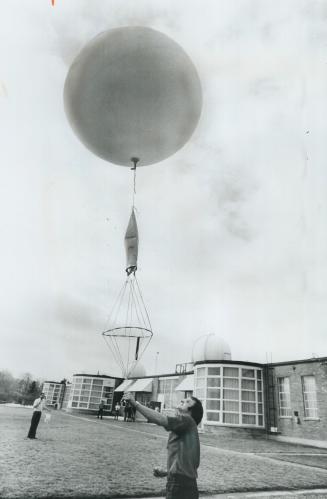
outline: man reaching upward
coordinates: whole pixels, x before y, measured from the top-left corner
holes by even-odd
[[[145,406],[136,401],[131,393],[126,393],[123,398],[129,401],[132,406],[151,422],[163,427],[170,432],[167,447],[167,471],[161,470],[157,468],[154,469],[154,475],[158,477],[167,476],[166,499],[198,499],[197,478],[197,469],[200,463],[200,446],[197,425],[201,422],[203,414],[203,410],[201,402],[196,397],[188,397],[182,400],[177,408],[176,415],[173,417],[167,416]]]

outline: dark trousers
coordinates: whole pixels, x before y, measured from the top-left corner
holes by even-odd
[[[36,432],[41,416],[42,412],[40,411],[34,411],[32,416],[30,428],[28,434],[28,438],[35,438],[36,434]]]
[[[174,474],[169,474],[167,479],[166,492],[166,499],[198,499],[199,497],[196,479],[193,479],[182,475]]]
[[[101,417],[99,418],[103,419],[103,408],[100,408],[98,411],[97,418]]]

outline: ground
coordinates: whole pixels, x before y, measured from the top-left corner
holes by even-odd
[[[152,471],[153,466],[165,466],[167,434],[165,430],[147,423],[125,423],[109,417],[99,420],[93,416],[76,416],[60,411],[53,411],[50,423],[45,423],[43,416],[38,429],[37,440],[26,439],[31,416],[31,409],[1,405],[0,410],[0,476],[0,498],[76,497],[83,498],[155,497],[164,495],[165,479],[153,478]],[[325,488],[327,498],[327,450],[274,442],[265,439],[223,438],[201,433],[201,462],[198,481],[201,496],[214,493],[267,490]]]

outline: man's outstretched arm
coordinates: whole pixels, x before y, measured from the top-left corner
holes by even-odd
[[[151,409],[143,405],[136,401],[135,400],[131,393],[126,393],[123,397],[124,400],[128,400],[132,406],[146,418],[147,418],[149,422],[165,427],[168,425],[168,421],[167,416],[164,415],[157,411]]]

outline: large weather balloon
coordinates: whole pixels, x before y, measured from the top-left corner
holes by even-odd
[[[144,27],[122,27],[103,32],[89,42],[72,63],[67,76],[64,89],[64,103],[67,116],[74,131],[87,148],[100,157],[112,163],[131,167],[131,158],[139,158],[138,167],[161,161],[173,154],[185,144],[192,134],[200,117],[202,102],[201,86],[197,72],[190,58],[178,44],[163,33]]]

